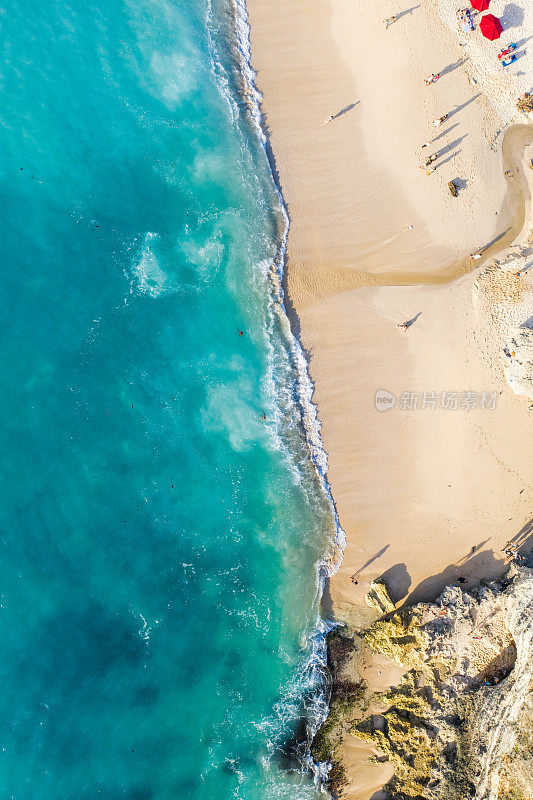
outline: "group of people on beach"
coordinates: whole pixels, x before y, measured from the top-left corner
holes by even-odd
[[[432,166],[433,162],[437,160],[438,156],[437,154],[433,154],[425,161],[426,174],[430,174],[436,170],[436,167]],[[433,73],[424,80],[426,87],[435,83],[441,78],[440,73]],[[433,125],[438,128],[448,117],[448,113],[434,120]],[[397,19],[396,15],[385,19],[386,28],[390,27]],[[421,146],[424,148],[429,146],[433,140],[430,140]]]
[[[437,168],[431,164],[438,159],[438,154],[436,153],[428,157],[425,162],[425,166],[420,167],[426,169],[426,175],[433,173]],[[432,73],[429,77],[425,79],[425,85],[428,86],[437,82],[440,77],[440,73]],[[437,118],[432,122],[435,127],[439,127],[448,118],[448,114],[446,114],[441,117]],[[430,145],[431,141],[425,143],[422,147],[426,147]]]
[[[438,160],[440,153],[436,152],[437,153],[432,154],[425,160],[425,164],[421,165],[421,169],[426,169],[426,174],[430,174],[436,170],[436,166],[432,166],[434,162]],[[441,117],[434,120],[433,125],[438,128],[448,117],[448,114],[446,114]],[[434,142],[434,138],[426,142],[422,145],[422,149],[429,147]]]
[[[466,34],[472,30],[476,27],[472,18],[472,8],[465,8],[457,11],[457,17],[460,23],[462,29]]]
[[[511,542],[507,542],[502,551],[506,557],[510,562],[516,563],[520,563],[521,559],[518,546]]]

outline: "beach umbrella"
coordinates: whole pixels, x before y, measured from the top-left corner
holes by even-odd
[[[485,11],[489,8],[490,2],[490,0],[471,0],[471,4],[474,9],[481,12]]]
[[[487,14],[481,19],[480,28],[484,37],[490,40],[494,40],[499,38],[502,32],[502,26],[500,20],[492,14]]]

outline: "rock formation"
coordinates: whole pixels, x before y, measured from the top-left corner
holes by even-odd
[[[393,612],[383,584],[373,585],[367,600],[384,615],[364,631],[358,633],[339,627],[329,634],[328,661],[332,678],[330,715],[315,736],[312,752],[316,761],[330,762],[330,787],[334,797],[360,797],[353,779],[349,781],[341,753],[348,737],[370,741],[375,748],[375,762],[390,762],[395,774],[384,788],[383,797],[414,800],[457,800],[468,797],[478,800],[515,800],[533,798],[533,570],[523,566],[513,566],[505,579],[463,592],[459,586],[448,586],[436,602]],[[395,665],[401,667],[402,679],[377,690],[364,667],[379,656],[380,676]]]

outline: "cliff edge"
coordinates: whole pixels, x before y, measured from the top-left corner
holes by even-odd
[[[388,603],[384,584],[373,585],[367,601],[384,615],[365,630],[356,632],[346,627],[331,631],[328,642],[328,661],[331,677],[331,712],[314,739],[312,753],[316,761],[330,763],[329,780],[332,796],[352,800],[387,798],[391,800],[456,800],[469,797],[478,800],[517,800],[533,797],[533,570],[525,566],[513,566],[503,579],[465,591],[458,586],[448,586],[435,603],[426,603],[394,612]],[[369,792],[368,772],[375,771],[374,789],[385,782],[382,790]],[[354,747],[359,754],[359,765],[353,766]]]

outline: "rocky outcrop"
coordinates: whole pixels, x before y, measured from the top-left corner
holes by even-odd
[[[493,800],[515,800],[533,797],[533,726],[533,571],[525,567],[513,567],[505,579],[464,592],[457,586],[448,587],[434,604],[423,604],[385,616],[361,633],[339,628],[329,634],[328,659],[332,678],[330,715],[317,734],[312,749],[315,760],[331,762],[330,787],[334,796],[359,796],[348,780],[342,757],[342,745],[348,735],[371,742],[376,748],[376,760],[389,760],[396,771],[384,790],[388,798],[418,800],[427,798]],[[404,674],[400,682],[377,690],[368,677],[368,664],[378,657],[380,664],[400,665]],[[379,586],[379,604],[387,603]]]

